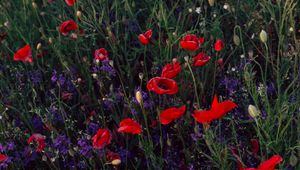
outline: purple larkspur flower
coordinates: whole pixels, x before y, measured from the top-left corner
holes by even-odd
[[[102,64],[100,68],[100,70],[109,74],[109,76],[115,76],[116,74],[116,72],[114,68],[109,64],[109,60],[104,60],[103,59]]]
[[[270,96],[274,95],[276,91],[275,86],[273,82],[271,82],[267,84],[267,92],[268,96]]]
[[[90,124],[89,122],[89,125],[87,129],[88,134],[90,134],[91,135],[96,133],[99,128],[99,125],[95,123],[91,122]]]
[[[42,75],[41,71],[37,70],[35,71],[33,71],[29,72],[29,76],[30,80],[34,85],[38,85],[42,80]]]
[[[238,86],[239,88],[240,82],[238,79],[225,77],[221,82],[221,85],[224,85],[225,87],[228,91],[231,96],[235,91],[236,93]]]
[[[58,135],[53,141],[53,147],[58,150],[60,154],[64,155],[68,154],[69,147],[70,143],[71,143],[69,138],[66,135],[62,134],[63,135]]]
[[[8,155],[7,159],[0,163],[0,169],[7,169],[8,167],[12,162],[12,158],[9,156]]]
[[[83,156],[87,158],[90,158],[92,155],[92,149],[93,149],[91,144],[90,144],[88,140],[82,137],[82,138],[79,139],[77,143],[79,147],[79,153]]]
[[[9,141],[7,144],[7,150],[9,151],[13,151],[16,147],[14,142],[13,141]]]
[[[42,120],[39,116],[35,114],[34,116],[33,114],[32,120],[31,118],[33,126],[36,132],[41,133],[43,130],[43,124]]]

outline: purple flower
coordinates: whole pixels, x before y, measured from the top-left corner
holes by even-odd
[[[89,124],[87,131],[89,134],[95,134],[99,128],[99,125],[95,123],[92,122],[90,123]]]
[[[82,137],[82,138],[79,139],[77,143],[79,146],[79,153],[83,156],[89,158],[92,156],[92,149],[93,149],[91,145],[88,140]]]
[[[116,74],[116,72],[113,67],[109,64],[109,60],[103,60],[102,63],[102,67],[101,65],[100,70],[109,74],[109,76],[115,76]]]
[[[41,71],[37,70],[38,71],[33,71],[29,72],[29,76],[30,80],[33,84],[34,85],[38,85],[42,80],[42,75]]]
[[[221,85],[226,86],[224,87],[228,90],[229,94],[230,95],[232,95],[235,91],[236,93],[236,91],[240,84],[240,81],[236,79],[232,78],[225,77],[221,82]]]
[[[63,154],[61,155],[66,155],[68,152],[70,143],[71,143],[69,138],[65,135],[58,135],[53,141],[53,147],[59,151],[59,153]]]

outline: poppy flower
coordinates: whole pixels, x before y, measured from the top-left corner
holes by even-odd
[[[111,143],[112,137],[112,136],[109,130],[107,129],[98,129],[97,133],[92,137],[93,147],[93,148],[97,149],[101,149],[105,146]]]
[[[180,62],[176,61],[176,62],[169,64],[167,64],[163,67],[161,77],[163,77],[171,79],[175,77],[180,73],[181,69]]]
[[[189,34],[185,36],[184,36],[180,42],[180,45],[183,49],[191,51],[197,50],[200,46],[200,45],[204,43],[204,38],[199,38],[195,35],[193,34]]]
[[[69,6],[73,6],[75,4],[76,0],[65,0],[66,4]]]
[[[3,161],[7,160],[8,157],[6,155],[2,154],[0,154],[0,163],[5,162]]]
[[[59,28],[60,33],[61,33],[65,36],[71,31],[76,30],[78,29],[78,25],[72,20],[68,20],[64,22],[60,25],[60,30]]]
[[[279,164],[283,159],[282,157],[278,155],[275,155],[273,156],[269,159],[265,161],[258,166],[258,168],[247,168],[244,170],[274,170],[277,164]],[[241,169],[243,169],[242,167]]]
[[[32,50],[31,48],[28,44],[26,45],[22,48],[17,51],[14,55],[14,61],[22,61],[32,63]]]
[[[193,58],[194,61],[193,65],[197,67],[200,67],[205,65],[210,61],[211,57],[207,55],[203,52],[200,52],[198,55]]]
[[[150,79],[147,84],[147,88],[149,91],[153,91],[158,94],[174,94],[178,92],[178,88],[177,83],[173,80],[168,78],[160,77],[155,77],[151,79]]]
[[[149,30],[143,34],[140,34],[138,37],[139,41],[144,45],[146,45],[150,42],[152,35],[152,30],[151,29]]]
[[[192,115],[195,119],[197,121],[200,123],[204,123],[206,125],[212,121],[218,119],[222,117],[228,112],[238,106],[233,102],[229,100],[219,103],[216,95],[214,97],[211,108],[210,110],[206,110],[202,111],[195,110],[193,115]]]
[[[95,50],[94,57],[95,61],[96,60],[102,61],[108,59],[108,53],[106,49],[105,48],[102,48]]]
[[[119,125],[120,127],[118,128],[118,132],[128,133],[135,134],[140,134],[142,131],[141,125],[137,123],[137,122],[130,118],[126,118],[121,121]]]
[[[160,113],[160,118],[161,124],[165,124],[164,125],[168,124],[174,120],[175,120],[179,118],[184,114],[186,110],[186,106],[184,104],[182,107],[178,108],[169,108],[165,110]]]
[[[37,147],[36,151],[38,152],[42,152],[44,150],[45,146],[45,141],[46,137],[38,133],[34,133],[36,134],[32,134],[29,138],[27,142],[29,143],[27,144],[31,144],[33,141],[37,143]]]
[[[214,49],[219,52],[220,51],[224,48],[224,42],[223,44],[222,40],[218,39],[218,41],[217,39],[214,45]]]

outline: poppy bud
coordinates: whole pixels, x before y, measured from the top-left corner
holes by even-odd
[[[95,72],[94,74],[93,72],[92,77],[96,79],[97,78],[97,74]]]
[[[221,67],[222,67],[224,63],[223,58],[219,58],[217,61],[217,64]]]
[[[255,118],[260,115],[260,111],[253,105],[249,105],[248,107],[248,111],[249,115],[253,118]]]
[[[240,44],[240,38],[235,34],[234,33],[233,40],[234,44],[237,46],[241,45]]]
[[[9,26],[10,28],[10,24],[9,21],[6,21],[4,24],[4,26],[8,28]]]
[[[76,14],[76,16],[80,19],[82,14],[81,11],[77,11]]]
[[[215,0],[208,0],[208,2],[210,6],[214,6]]]
[[[289,29],[289,32],[293,32],[294,30],[293,26],[292,28],[291,26]]]
[[[35,10],[37,8],[37,4],[34,2],[32,2],[32,6]]]
[[[187,63],[189,60],[189,56],[185,56],[184,59]]]
[[[260,33],[259,37],[260,37],[261,42],[266,43],[268,38],[267,34],[263,29]]]
[[[298,160],[297,156],[293,153],[292,153],[289,159],[289,164],[293,167],[295,167],[297,165],[298,161]]]
[[[173,64],[177,62],[177,59],[175,58],[173,58],[172,61]]]
[[[120,159],[116,159],[111,162],[111,163],[113,166],[117,166],[121,164],[121,160]]]
[[[73,40],[76,40],[78,37],[76,33],[71,33],[70,36]]]
[[[53,43],[53,41],[51,37],[48,39],[48,43],[51,44]]]
[[[112,68],[114,65],[114,64],[113,60],[111,60],[110,59],[109,64]]]
[[[137,91],[135,95],[135,97],[139,104],[141,105],[143,101],[143,99],[141,91]]]
[[[143,78],[143,73],[139,73],[139,79],[142,80]]]
[[[41,49],[42,45],[41,43],[38,43],[36,48],[37,50]]]
[[[194,11],[192,10],[194,9],[190,8],[188,9],[189,13],[192,13]]]

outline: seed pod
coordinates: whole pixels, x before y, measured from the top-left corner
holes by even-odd
[[[235,34],[234,33],[233,40],[234,44],[237,46],[241,45],[240,44],[240,38]]]
[[[248,107],[248,111],[249,115],[253,118],[255,118],[260,115],[260,111],[253,105],[249,105]]]
[[[210,6],[214,6],[215,0],[208,0],[208,2]]]
[[[267,34],[263,29],[260,33],[259,37],[260,37],[261,42],[266,43],[268,38],[268,35]]]

